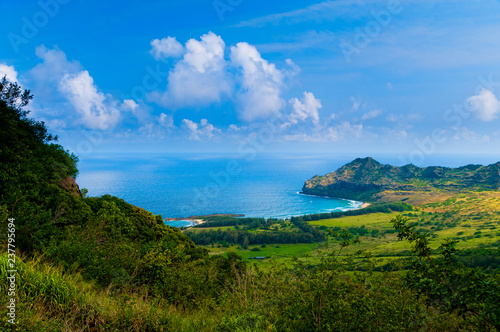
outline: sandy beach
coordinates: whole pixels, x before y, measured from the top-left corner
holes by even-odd
[[[363,203],[361,207],[361,208],[365,208],[371,205],[370,203]]]
[[[187,219],[185,220],[194,221],[196,225],[199,225],[205,223],[206,221],[202,219]]]

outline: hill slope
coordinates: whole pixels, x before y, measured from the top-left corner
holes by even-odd
[[[500,162],[488,166],[476,165],[469,165],[457,168],[439,167],[428,167],[422,168],[412,165],[407,165],[400,167],[382,164],[371,158],[359,158],[324,176],[316,176],[305,182],[302,191],[306,194],[318,195],[366,201],[414,200],[425,195],[432,196],[473,189],[498,189],[500,185]]]
[[[8,218],[15,219],[15,248],[18,255],[29,257],[43,256],[45,263],[58,265],[64,268],[65,273],[79,272],[89,282],[94,282],[99,286],[112,291],[128,288],[166,299],[173,303],[195,304],[201,297],[215,296],[220,289],[220,280],[228,279],[230,273],[220,266],[233,261],[237,258],[209,257],[207,250],[197,246],[178,229],[165,225],[162,217],[130,204],[118,198],[107,195],[100,197],[84,197],[74,179],[78,173],[77,166],[78,158],[53,142],[58,139],[49,134],[44,123],[27,117],[29,112],[23,109],[29,103],[31,96],[28,91],[23,92],[19,86],[2,78],[0,82],[0,237],[6,238]]]

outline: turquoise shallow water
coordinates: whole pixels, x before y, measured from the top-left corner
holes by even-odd
[[[252,217],[265,217],[286,218],[292,216],[330,211],[340,211],[359,207],[361,202],[330,198],[310,196],[299,194],[305,181],[316,175],[323,175],[332,171],[359,156],[305,155],[262,155],[252,161],[227,155],[114,155],[82,157],[79,166],[80,171],[77,181],[81,188],[88,188],[90,197],[106,194],[114,195],[163,217],[178,218],[216,213],[234,213]],[[428,160],[429,165],[458,166],[470,163],[494,163],[495,157],[468,158],[463,156],[443,156]],[[381,162],[398,165],[398,157],[391,155],[386,156],[373,156]],[[176,227],[187,226],[189,222],[176,221],[169,224]]]

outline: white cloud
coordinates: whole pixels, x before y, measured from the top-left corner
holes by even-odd
[[[459,140],[463,140],[469,142],[489,142],[490,140],[490,136],[488,135],[481,135],[465,127],[459,127],[461,128],[457,128],[455,132],[454,131],[453,139],[458,141]]]
[[[96,129],[105,130],[114,127],[118,122],[120,117],[120,113],[117,108],[117,102],[109,95],[98,92],[93,80],[87,71],[82,71],[77,74],[66,74],[59,83],[59,90],[64,93],[73,106],[81,116],[83,124],[90,129]]]
[[[42,92],[49,95],[53,94],[54,87],[57,88],[57,85],[64,75],[69,74],[74,74],[82,71],[82,66],[76,61],[68,61],[65,53],[57,48],[49,49],[42,45],[36,48],[35,52],[38,57],[44,61],[37,65],[30,71],[29,75],[37,90],[37,97]]]
[[[14,66],[8,66],[8,65],[4,63],[0,63],[0,79],[2,79],[5,75],[9,81],[15,83],[19,83],[17,78],[18,74],[19,73],[15,70]]]
[[[169,76],[167,91],[163,93],[155,92],[149,95],[149,99],[163,106],[171,108],[205,106],[212,103],[221,101],[222,97],[232,93],[232,81],[227,72],[224,56],[224,49],[225,45],[221,37],[210,32],[201,37],[201,41],[191,39],[185,44],[186,51],[182,59],[178,61]]]
[[[329,127],[326,136],[326,140],[337,141],[343,140],[348,137],[360,138],[363,132],[363,125],[352,125],[350,122],[346,121],[341,124],[334,127]]]
[[[148,95],[148,99],[165,107],[175,109],[185,107],[202,107],[227,100],[234,103],[241,119],[248,122],[267,119],[274,115],[279,115],[286,103],[281,97],[282,91],[285,87],[285,81],[297,74],[301,69],[290,59],[286,59],[287,68],[280,70],[273,64],[264,59],[254,46],[243,42],[231,47],[229,59],[225,59],[225,44],[221,37],[211,32],[201,36],[200,40],[190,39],[183,48],[184,56],[175,63],[174,67],[169,73],[167,90],[163,92],[155,91]],[[174,48],[179,49],[173,40],[167,38],[163,44],[169,44],[168,49]],[[158,40],[155,44],[160,45],[162,41]],[[158,52],[157,58],[164,53]]]
[[[406,130],[402,130],[399,128],[395,128],[395,129],[383,127],[382,130],[385,133],[389,140],[395,140],[393,139],[401,140],[405,140],[407,139],[409,135],[407,131]]]
[[[471,109],[475,114],[477,118],[481,120],[486,122],[494,120],[500,112],[500,103],[493,92],[484,88],[479,92],[479,94],[471,97],[467,100],[471,107]]]
[[[178,42],[175,37],[168,37],[166,38],[158,39],[154,39],[151,43],[152,49],[149,51],[156,60],[163,60],[170,57],[180,57],[184,52],[184,48],[181,43]]]
[[[274,115],[278,115],[285,105],[285,101],[281,97],[281,91],[283,87],[284,74],[274,65],[263,59],[255,47],[247,43],[241,42],[231,48],[231,61],[233,65],[241,70],[239,81],[242,90],[238,93],[237,97],[241,119],[250,122],[256,120],[269,118]]]
[[[423,120],[423,115],[415,112],[416,113],[400,114],[389,114],[385,119],[387,122],[396,123],[399,128],[409,129],[414,127],[415,123],[417,123]]]
[[[361,105],[361,101],[359,99],[359,101],[355,98],[351,96],[351,98],[350,99],[353,104],[351,109],[353,110],[351,111],[357,111]]]
[[[369,111],[364,114],[363,115],[361,119],[364,120],[369,120],[375,118],[381,114],[382,112],[381,110],[377,109]]]
[[[321,142],[322,140],[320,136],[316,134],[317,135],[310,135],[303,133],[299,134],[288,134],[283,136],[284,141],[291,141],[310,142]]]
[[[124,109],[132,111],[134,113],[139,106],[134,100],[130,99],[126,99],[123,101],[123,105]]]
[[[58,119],[54,119],[52,120],[48,120],[46,123],[48,128],[52,130],[60,130],[66,128],[66,122]]]
[[[319,114],[318,110],[322,108],[321,101],[314,96],[312,92],[305,92],[302,100],[295,98],[291,99],[290,102],[292,105],[292,112],[289,117],[290,124],[296,124],[300,121],[301,123],[309,118],[311,118],[314,124],[319,124]]]
[[[213,71],[219,71],[225,68],[224,51],[225,44],[221,37],[210,32],[201,37],[201,42],[191,38],[186,44],[186,53],[184,56],[184,62],[195,68],[197,72],[203,73]]]
[[[165,130],[153,122],[147,122],[140,127],[137,132],[142,136],[144,136],[148,138],[149,139],[163,139],[167,136],[165,134]],[[125,136],[127,134],[131,136],[135,133],[132,132],[125,132]]]
[[[26,78],[36,97],[34,104],[38,116],[48,122],[57,119],[61,121],[79,123],[89,129],[107,130],[115,127],[120,121],[122,112],[129,112],[138,118],[141,123],[145,122],[149,117],[145,105],[140,105],[132,99],[118,100],[111,95],[100,91],[89,72],[83,69],[78,61],[69,61],[65,53],[57,48],[49,49],[42,45],[36,48],[36,54],[42,61],[27,73]]]
[[[208,119],[202,119],[199,124],[187,119],[183,119],[182,123],[185,129],[187,129],[190,135],[189,138],[191,140],[195,140],[200,141],[203,139],[210,139],[216,134],[221,132],[219,129],[215,128],[212,124],[208,123]]]
[[[161,126],[165,128],[173,128],[174,126],[173,117],[168,115],[162,112],[158,118],[158,122],[160,125]]]

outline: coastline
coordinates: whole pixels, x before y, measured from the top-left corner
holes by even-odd
[[[183,228],[187,228],[206,223],[206,220],[202,217],[219,216],[240,217],[244,217],[244,215],[242,214],[210,214],[212,215],[202,216],[192,216],[185,218],[164,218],[164,222],[166,223],[178,221],[184,221],[192,223],[190,225],[182,226]],[[180,226],[172,226],[175,227],[182,227]]]
[[[196,216],[192,216],[185,218],[163,218],[166,223],[178,221],[182,221],[189,222],[189,225],[181,226],[171,226],[176,227],[188,228],[206,223],[208,221],[203,217],[218,216],[241,217],[246,216],[242,214],[219,214],[215,213],[210,215]],[[350,210],[363,209],[369,207],[372,203],[361,202],[348,199],[338,198],[334,198],[340,200],[348,201],[352,203],[357,203],[356,206],[352,206],[346,210]],[[301,191],[296,193],[309,196],[317,196],[313,195],[303,194]],[[316,197],[324,197],[331,198],[333,197],[321,196]],[[345,211],[344,208],[340,210]]]
[[[192,221],[196,224],[194,225],[199,225],[205,223],[206,221],[202,219],[188,219],[186,220]]]

